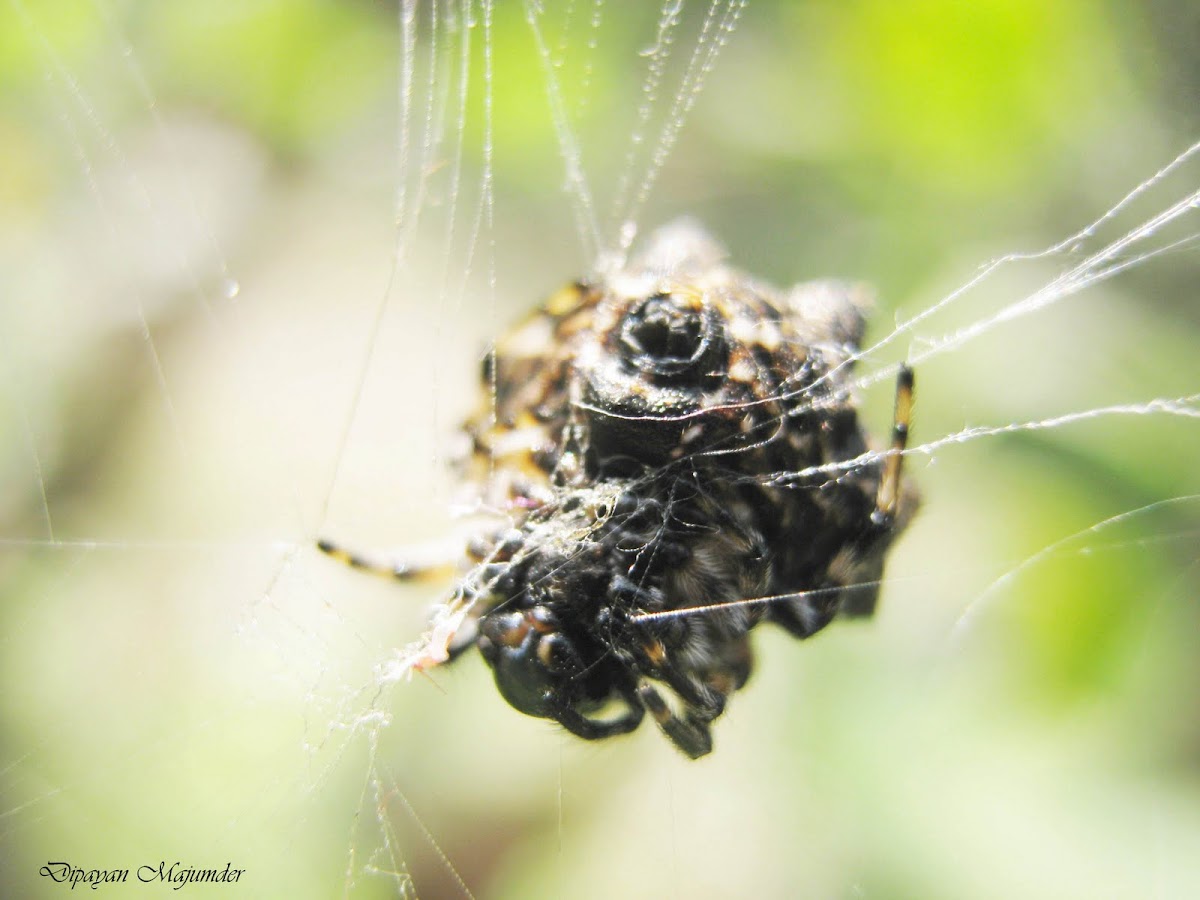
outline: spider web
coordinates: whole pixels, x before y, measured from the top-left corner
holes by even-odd
[[[381,58],[391,71],[377,97],[307,151],[302,117],[260,108],[257,130],[172,83],[157,55],[235,50],[230,22],[202,5],[173,16],[101,0],[53,8],[11,0],[2,31],[39,78],[24,91],[11,157],[54,201],[34,206],[18,190],[1,246],[11,279],[0,327],[6,434],[0,565],[5,581],[4,885],[20,896],[62,889],[36,873],[51,860],[89,869],[242,866],[256,894],[437,896],[683,894],[1185,895],[1195,891],[1194,664],[1185,638],[1195,623],[1200,498],[1194,285],[1200,150],[1186,129],[1144,113],[1136,149],[1102,130],[1059,145],[1068,184],[1031,239],[1021,219],[962,219],[942,258],[912,264],[913,236],[870,233],[909,197],[873,172],[939,151],[909,137],[893,158],[864,152],[852,187],[766,196],[781,165],[849,178],[821,154],[839,117],[814,35],[889,25],[886,5],[857,3],[858,20],[814,4],[796,19],[768,4],[667,2],[635,13],[612,3],[399,3],[393,21],[305,18],[314,71],[344,79],[282,96],[338,106],[372,85],[345,60]],[[866,422],[882,436],[897,362],[918,369],[918,413],[905,470],[921,486],[925,507],[890,559],[881,613],[873,627],[836,627],[808,645],[761,633],[757,675],[716,726],[717,753],[697,765],[676,758],[649,726],[630,739],[588,746],[507,708],[474,658],[413,678],[397,649],[427,630],[427,605],[449,587],[379,583],[334,568],[313,549],[319,534],[356,548],[426,545],[433,556],[463,528],[454,484],[439,476],[454,423],[471,409],[482,347],[560,281],[619,263],[654,226],[687,212],[729,241],[735,265],[780,282],[842,274],[878,283],[882,298],[854,376]],[[756,97],[778,56],[785,32],[806,96]],[[917,31],[950,15],[935,2],[909,11]],[[933,196],[951,208],[963,202],[944,184]],[[817,473],[775,472],[779,485]]]

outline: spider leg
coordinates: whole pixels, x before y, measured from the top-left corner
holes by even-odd
[[[650,683],[642,682],[637,689],[637,697],[649,712],[666,736],[690,758],[695,759],[708,754],[712,749],[712,740],[707,721],[693,715],[690,711],[682,717],[675,714],[670,708],[659,692]]]
[[[871,519],[878,526],[889,527],[894,523],[901,494],[902,455],[907,446],[909,428],[911,421],[914,385],[914,372],[908,365],[902,363],[897,376],[891,448],[885,461],[876,499],[876,506]]]
[[[913,406],[914,372],[908,365],[901,365],[897,376],[891,446],[885,459],[874,506],[868,526],[846,555],[840,554],[830,564],[827,588],[839,588],[836,603],[827,609],[845,617],[861,617],[873,614],[878,600],[879,582],[882,577],[885,551],[898,530],[912,513],[916,504],[915,494],[902,483],[903,453],[907,446]],[[824,627],[825,622],[817,620],[817,628]],[[801,638],[808,635],[794,630]]]
[[[668,685],[689,708],[689,717],[707,723],[718,717],[723,712],[727,697],[715,688],[686,673],[673,662],[663,646],[656,643],[642,648],[649,665],[643,664],[642,668]]]
[[[555,709],[553,718],[574,734],[587,740],[596,740],[631,732],[637,728],[644,716],[644,708],[637,697],[622,694],[629,708],[625,714],[615,719],[594,719],[584,715],[572,706],[562,705]]]
[[[431,580],[448,578],[456,572],[456,564],[450,561],[430,561],[418,562],[403,560],[386,560],[368,557],[344,548],[330,540],[322,538],[317,541],[317,548],[330,557],[352,568],[375,575],[400,581]]]

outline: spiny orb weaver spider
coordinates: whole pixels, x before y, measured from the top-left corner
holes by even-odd
[[[875,607],[886,551],[916,509],[916,493],[900,481],[912,405],[913,371],[899,368],[890,451],[872,454],[858,420],[849,377],[863,336],[866,301],[860,288],[835,282],[803,283],[783,293],[724,264],[724,250],[695,224],[683,219],[656,232],[641,255],[624,269],[567,286],[498,341],[483,367],[484,407],[463,426],[471,447],[458,464],[462,477],[477,488],[482,505],[509,512],[505,526],[482,533],[467,546],[468,569],[412,665],[423,669],[477,646],[493,670],[499,692],[520,712],[556,721],[581,738],[598,739],[633,731],[648,711],[667,737],[692,759],[712,751],[710,726],[751,673],[750,631],[768,620],[805,639],[838,616],[869,616]],[[323,540],[320,549],[351,565],[406,579],[423,573],[410,565],[380,566]]]

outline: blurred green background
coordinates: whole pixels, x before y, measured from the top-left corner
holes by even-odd
[[[511,319],[590,266],[549,107],[548,70],[577,143],[606,241],[618,234],[612,199],[644,176],[706,11],[685,5],[655,106],[638,121],[660,11],[653,4],[603,3],[548,4],[538,22],[549,64],[515,3],[463,20],[423,2],[406,55],[395,4],[346,0],[16,1],[0,9],[0,492],[0,666],[0,894],[55,897],[67,888],[37,874],[52,859],[91,869],[167,864],[246,868],[240,885],[186,891],[242,896],[1135,897],[1200,897],[1200,664],[1197,660],[1200,425],[1194,415],[1121,414],[950,445],[908,464],[925,506],[892,555],[881,613],[872,624],[835,627],[804,646],[763,629],[756,674],[717,726],[714,755],[685,762],[653,731],[589,746],[506,707],[478,659],[378,690],[375,668],[420,632],[439,586],[399,587],[340,570],[311,550],[317,533],[381,550],[452,534],[455,489],[441,470],[455,423],[478,402],[473,384],[485,343]],[[781,284],[831,275],[871,282],[880,295],[871,340],[933,306],[995,257],[1050,246],[1093,220],[1200,136],[1200,16],[1190,2],[751,1],[741,15],[635,220],[641,232],[686,213],[708,224],[743,268]],[[1200,256],[1190,243],[1030,315],[1007,319],[919,365],[915,440],[1200,392]],[[1015,264],[865,360],[864,417],[881,434],[891,416],[887,365],[999,312],[1200,185],[1193,161],[1067,253]],[[1194,211],[1146,248],[1197,234]],[[163,885],[103,886],[109,896],[145,896]],[[484,105],[481,74],[490,57],[494,105]]]

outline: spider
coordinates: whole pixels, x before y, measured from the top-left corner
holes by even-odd
[[[508,511],[506,526],[484,531],[469,543],[462,581],[414,665],[432,666],[476,646],[492,669],[501,695],[522,713],[554,720],[581,738],[599,739],[633,731],[648,713],[670,740],[691,759],[712,751],[711,725],[752,672],[751,630],[765,620],[807,639],[839,616],[869,616],[875,607],[886,551],[916,509],[916,493],[900,479],[912,405],[913,372],[899,367],[890,451],[872,454],[858,420],[849,378],[865,327],[863,290],[837,282],[811,282],[781,292],[726,265],[724,251],[698,225],[683,219],[657,231],[639,256],[625,268],[563,288],[497,342],[483,364],[484,405],[463,427],[470,448],[456,466],[484,505]],[[408,580],[425,572],[411,565],[381,566],[323,540],[320,549],[351,565]]]

